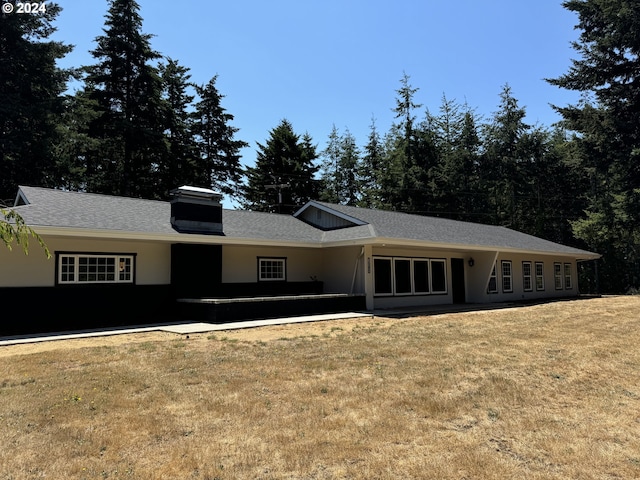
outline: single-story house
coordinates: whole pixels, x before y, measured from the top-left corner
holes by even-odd
[[[21,186],[13,207],[43,239],[53,255],[47,260],[33,241],[27,256],[18,248],[0,248],[0,299],[3,311],[0,334],[80,328],[174,320],[217,321],[353,309],[371,309],[458,303],[482,303],[571,296],[578,295],[578,262],[597,259],[598,254],[550,242],[508,228],[310,201],[292,215],[222,209],[220,195],[208,189],[181,186],[167,202]]]

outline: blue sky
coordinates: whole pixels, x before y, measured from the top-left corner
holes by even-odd
[[[308,132],[321,151],[334,124],[342,133],[348,128],[360,145],[365,145],[373,116],[380,132],[385,133],[394,120],[392,110],[403,73],[409,74],[411,86],[419,88],[415,100],[423,105],[420,118],[426,108],[436,113],[443,96],[468,104],[486,118],[496,111],[502,86],[508,82],[521,106],[526,107],[528,123],[550,125],[559,119],[549,104],[565,105],[577,101],[578,95],[547,84],[544,79],[566,73],[576,55],[569,43],[578,37],[576,16],[562,8],[560,0],[523,1],[519,0],[272,0],[194,1],[138,0],[144,33],[153,34],[152,48],[190,68],[193,82],[204,83],[217,74],[217,87],[224,96],[223,105],[235,118],[233,125],[240,129],[237,137],[251,144],[242,154],[245,165],[255,162],[256,142],[264,143],[270,132],[283,118],[288,118],[297,133]],[[76,46],[61,65],[77,67],[95,62],[88,52],[95,47],[94,38],[101,34],[108,5],[104,0],[58,0],[63,10],[57,20],[54,38]]]

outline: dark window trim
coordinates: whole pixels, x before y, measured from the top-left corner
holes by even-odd
[[[112,286],[119,285],[136,285],[137,281],[137,253],[133,252],[117,252],[93,251],[89,252],[83,251],[61,251],[54,251],[55,261],[54,273],[55,277],[54,286],[66,288],[76,288],[84,286],[108,285]],[[132,271],[132,277],[131,282],[87,282],[59,283],[59,277],[60,257],[65,255],[72,256],[128,256],[133,258]]]
[[[288,257],[264,256],[257,256],[257,282],[286,282],[288,277],[287,270],[288,268],[287,263]],[[260,264],[262,260],[275,260],[282,261],[284,266],[283,271],[284,278],[280,279],[261,279],[261,273]]]

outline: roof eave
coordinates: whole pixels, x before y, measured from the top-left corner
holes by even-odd
[[[272,246],[277,246],[297,248],[301,247],[310,248],[319,248],[323,245],[319,242],[289,241],[284,241],[277,239],[265,239],[233,237],[222,235],[183,234],[177,233],[152,233],[129,231],[119,231],[100,229],[85,229],[39,226],[33,226],[34,231],[42,236],[69,237],[93,239],[129,240],[136,241],[151,241],[167,243],[217,244],[222,245]]]

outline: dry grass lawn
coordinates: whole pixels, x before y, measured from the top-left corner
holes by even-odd
[[[640,297],[614,297],[560,302],[516,308],[403,319],[374,318],[291,325],[186,337],[160,333],[0,347],[0,479],[468,479],[640,479]]]

